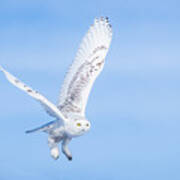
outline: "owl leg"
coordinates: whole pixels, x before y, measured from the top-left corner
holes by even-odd
[[[59,150],[58,145],[56,139],[50,136],[48,138],[48,145],[50,149],[50,153],[53,159],[57,160],[59,157]]]
[[[68,159],[68,160],[72,160],[72,156],[70,150],[68,149],[68,145],[71,140],[70,138],[64,138],[62,144],[62,151],[66,156]]]

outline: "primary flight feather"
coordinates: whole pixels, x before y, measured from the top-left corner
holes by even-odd
[[[57,119],[49,123],[35,129],[26,132],[29,133],[39,131],[45,132],[49,134],[48,139],[48,143],[50,150],[51,155],[54,159],[58,159],[59,153],[58,143],[62,140],[62,151],[66,156],[70,160],[72,160],[72,156],[67,146],[73,137],[76,137],[82,135],[90,129],[90,122],[86,119],[85,114],[85,110],[89,94],[93,84],[99,74],[102,70],[104,66],[106,56],[111,42],[112,36],[112,29],[109,23],[108,18],[100,17],[102,18],[96,18],[93,25],[92,24],[90,28],[83,39],[81,43],[76,56],[70,68],[65,77],[65,79],[61,89],[58,104],[57,106],[52,103],[43,96],[38,92],[29,87],[19,80],[0,66],[0,70],[4,73],[9,82],[24,91],[29,95],[41,103],[45,109],[48,114],[56,118]]]

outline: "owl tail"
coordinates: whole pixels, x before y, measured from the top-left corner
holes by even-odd
[[[25,133],[29,133],[28,134],[30,133],[39,132],[48,132],[56,126],[57,122],[58,121],[52,121],[39,127],[34,129],[25,131]]]

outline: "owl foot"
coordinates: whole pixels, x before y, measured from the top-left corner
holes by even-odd
[[[59,150],[56,146],[55,148],[52,148],[50,152],[51,153],[51,157],[55,160],[57,160],[59,157]]]

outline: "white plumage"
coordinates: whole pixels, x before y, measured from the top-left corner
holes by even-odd
[[[59,110],[54,104],[49,101],[43,96],[38,92],[29,87],[25,84],[19,80],[15,77],[0,66],[0,70],[4,73],[9,82],[10,82],[15,86],[26,92],[29,95],[41,103],[44,108],[48,114],[54,117],[58,117],[57,116],[61,117],[60,121],[62,118],[65,122],[66,119],[65,118]]]
[[[85,114],[85,110],[89,94],[93,84],[95,80],[104,67],[105,58],[109,48],[112,36],[112,30],[107,18],[102,18],[95,19],[94,23],[89,30],[83,39],[81,43],[74,61],[71,66],[66,76],[60,92],[59,101],[57,106],[52,103],[39,93],[26,85],[8,72],[0,66],[0,70],[4,73],[7,79],[14,85],[24,91],[29,95],[41,103],[45,109],[48,114],[56,118],[56,120],[42,126],[33,130],[27,131],[27,133],[39,131],[45,132],[49,134],[48,140],[48,144],[50,148],[52,157],[56,160],[59,156],[58,142],[62,141],[62,151],[67,157],[70,161],[73,158],[67,146],[71,139],[74,137],[82,135],[90,129],[90,122],[86,119]]]

